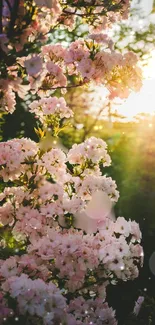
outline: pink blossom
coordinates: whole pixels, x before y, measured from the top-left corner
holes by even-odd
[[[40,72],[42,68],[42,60],[39,56],[35,55],[36,56],[33,56],[29,59],[25,60],[24,64],[27,71],[28,75],[33,76],[37,75]]]
[[[40,120],[43,124],[48,126],[48,121],[49,117],[53,115],[57,115],[60,119],[64,118],[68,118],[72,116],[73,114],[73,113],[67,106],[64,98],[62,97],[59,98],[55,97],[50,97],[48,98],[43,98],[38,101],[35,101],[30,104],[30,111],[36,115]]]
[[[136,316],[138,316],[139,313],[142,305],[144,302],[144,297],[143,296],[139,296],[138,299],[135,304],[134,311],[133,311]]]

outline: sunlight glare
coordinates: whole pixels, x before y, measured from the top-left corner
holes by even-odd
[[[148,62],[143,68],[143,75],[145,79],[155,79],[155,50],[151,52],[151,57]]]
[[[119,107],[117,106],[116,108],[119,113],[125,116],[130,120],[135,116],[138,114],[143,113],[147,113],[152,115],[155,114],[155,49],[151,54],[151,58],[148,59],[148,63],[143,67],[143,75],[144,79],[143,81],[143,85],[141,89],[138,93],[131,93],[127,100],[122,103]]]

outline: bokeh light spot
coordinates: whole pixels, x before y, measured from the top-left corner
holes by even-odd
[[[149,267],[152,273],[155,275],[155,253],[154,251],[149,260]]]

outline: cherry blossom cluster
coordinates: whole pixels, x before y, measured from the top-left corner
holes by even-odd
[[[53,1],[40,1],[6,0],[0,4],[2,15],[0,38],[1,56],[0,105],[0,110],[12,113],[15,109],[16,105],[16,92],[22,100],[28,91],[43,97],[52,93],[56,90],[60,88],[63,94],[68,88],[81,86],[91,82],[100,83],[108,89],[110,98],[117,97],[127,98],[131,90],[138,91],[141,86],[141,72],[137,64],[137,58],[133,53],[129,53],[122,55],[114,51],[112,41],[102,31],[109,27],[118,19],[125,18],[129,7],[129,1],[111,1],[105,5],[104,1],[70,1],[62,2],[57,0]],[[55,26],[66,26],[72,28],[77,16],[90,26],[90,34],[86,40],[78,40],[68,45],[68,48],[63,47],[59,44],[51,45],[44,45],[48,39],[48,35],[54,30]],[[29,55],[24,47],[26,43],[30,49]],[[39,45],[34,49],[34,42]]]
[[[27,314],[38,316],[43,319],[43,324],[53,324],[53,320],[58,320],[58,325],[60,320],[64,317],[64,310],[66,306],[66,299],[62,295],[60,290],[52,283],[47,284],[41,279],[31,280],[25,273],[20,276],[13,276],[7,279],[7,280],[2,286],[3,291],[10,294],[11,297],[16,299],[18,304],[19,312],[20,314],[24,314],[29,313]]]
[[[12,310],[8,308],[7,302],[4,298],[1,292],[0,294],[0,324],[2,324],[8,317],[13,315],[13,311]]]
[[[26,164],[21,164],[28,161],[32,157],[34,158],[38,151],[37,144],[29,139],[25,139],[23,138],[21,139],[14,139],[7,142],[1,142],[0,145],[0,153],[1,151],[0,160],[0,176],[3,177],[4,181],[7,181],[8,179],[13,180],[17,178],[27,169]]]
[[[123,55],[111,50],[101,48],[95,41],[79,39],[71,44],[67,49],[60,44],[50,45],[46,45],[42,47],[42,51],[40,55],[35,55],[25,58],[19,59],[19,64],[25,67],[31,89],[38,92],[39,96],[44,96],[45,93],[49,94],[51,90],[61,88],[63,92],[65,88],[71,87],[72,85],[69,79],[74,76],[76,80],[75,86],[79,86],[92,81],[97,84],[103,84],[109,91],[111,97],[118,97],[127,98],[131,90],[139,91],[141,84],[141,71],[137,64],[137,59],[136,55],[130,52]]]
[[[17,92],[20,98],[24,98],[25,93],[29,91],[36,93],[41,97],[45,98],[46,104],[46,113],[47,111],[47,101],[51,101],[44,96],[48,96],[56,90],[60,88],[63,94],[69,88],[82,86],[91,82],[97,84],[101,84],[109,90],[109,97],[112,98],[116,97],[127,98],[131,90],[138,91],[141,86],[141,71],[137,64],[137,56],[131,52],[122,55],[112,50],[101,49],[99,45],[92,40],[87,40],[85,41],[81,39],[74,42],[67,48],[63,47],[61,44],[49,45],[43,46],[40,54],[35,54],[20,58],[17,58],[17,63],[11,68],[7,68],[7,79],[2,78],[0,83],[1,85],[1,99],[0,99],[2,110],[12,113],[15,109],[15,93]],[[19,70],[24,74],[28,84],[23,84],[23,80],[18,75]],[[69,111],[67,109],[66,113],[68,118]],[[74,83],[70,80],[74,78]],[[62,99],[58,99],[60,100],[62,105]],[[65,109],[63,103],[63,110]]]
[[[96,300],[90,299],[86,301],[85,301],[83,297],[78,297],[80,298],[77,298],[72,301],[71,302],[69,306],[69,311],[74,315],[71,319],[75,320],[74,319],[74,316],[77,321],[79,325],[87,324],[92,325],[101,325],[105,323],[106,324],[117,325],[117,322],[115,318],[115,312],[111,309],[113,308],[109,308],[108,304],[106,303],[103,304],[103,300],[100,298],[94,299]],[[82,322],[78,321],[81,317],[85,320]],[[77,324],[74,320],[73,325],[74,324]]]
[[[99,165],[103,166],[109,164],[110,158],[107,153],[105,141],[93,137],[83,143],[86,150],[83,151],[83,158],[87,152],[87,159],[81,158],[81,163],[75,163],[76,159],[77,151],[74,146],[69,150],[67,154],[58,148],[53,148],[46,152],[43,152],[36,143],[29,139],[15,139],[0,143],[1,158],[0,163],[0,175],[4,182],[10,181],[18,182],[18,187],[6,187],[1,195],[1,200],[7,198],[5,204],[1,206],[1,214],[4,219],[8,215],[13,218],[13,214],[7,209],[11,208],[13,196],[15,202],[12,206],[16,207],[17,200],[17,209],[19,209],[19,202],[26,200],[29,202],[33,201],[33,207],[37,206],[37,201],[41,201],[41,209],[45,209],[44,214],[52,217],[63,214],[64,204],[68,212],[79,211],[79,207],[84,208],[84,204],[88,201],[97,190],[106,192],[112,201],[116,202],[119,195],[116,188],[116,184],[110,177],[102,176]],[[30,216],[29,205],[24,207],[25,214],[28,209],[27,217],[32,219]],[[32,198],[31,188],[32,184],[34,187],[33,196]],[[21,215],[24,211],[19,213],[17,219],[21,219]],[[78,151],[82,145],[77,145]],[[91,147],[91,151],[88,147],[88,142]],[[2,224],[8,224],[7,220]],[[95,154],[96,158],[94,159]]]
[[[99,286],[95,290],[96,278],[103,284],[107,280],[111,281],[117,279],[127,280],[136,278],[138,275],[138,269],[135,263],[140,260],[143,261],[143,252],[141,247],[139,244],[135,244],[135,236],[140,236],[136,240],[136,242],[140,241],[141,236],[138,226],[130,221],[129,223],[125,224],[125,218],[119,218],[116,223],[106,220],[105,224],[99,225],[98,228],[98,232],[95,236],[92,234],[83,235],[83,233],[76,230],[64,231],[59,233],[56,231],[49,231],[47,236],[33,242],[29,248],[29,255],[33,254],[40,258],[42,262],[49,272],[52,271],[54,274],[57,269],[57,274],[56,278],[59,285],[62,280],[63,282],[63,286],[70,292],[74,292],[77,290],[93,291],[97,291],[101,287]],[[131,231],[131,236],[132,238],[129,244],[126,236],[124,234],[127,229],[127,232]],[[85,289],[86,278],[90,286]],[[53,264],[50,266],[50,260],[53,260]],[[120,229],[124,227],[124,233]]]
[[[24,97],[29,90],[29,85],[23,85],[22,80],[19,76],[18,78],[18,72],[13,69],[12,71],[8,67],[7,74],[7,79],[1,78],[0,81],[0,95],[1,93],[0,100],[0,111],[2,111],[12,113],[14,112],[16,103],[16,93],[18,93],[18,96],[22,99],[24,99]]]
[[[93,27],[101,30],[108,25],[121,18],[126,19],[128,14],[129,4],[129,0],[122,1],[122,0],[110,1],[106,4],[102,1],[87,1],[83,0],[77,1],[42,0],[37,0],[33,1],[29,0],[24,1],[22,0],[3,0],[1,3],[1,46],[4,51],[8,50],[6,46],[10,38],[13,46],[14,44],[17,50],[21,49],[26,41],[31,41],[40,34],[45,35],[57,24],[62,24],[70,28],[72,28],[75,22],[76,17],[78,16],[84,19],[87,23],[92,25]],[[16,44],[18,40],[20,40],[20,45]],[[46,22],[44,20],[46,16]]]
[[[94,29],[102,30],[108,24],[110,24],[117,20],[121,18],[126,19],[128,16],[129,4],[129,0],[121,1],[123,0],[108,1],[110,2],[106,3],[102,0],[80,0],[72,1],[68,0],[64,1],[55,0],[54,2],[50,0],[34,0],[38,7],[45,7],[58,15],[59,14],[58,20],[64,24],[69,26],[73,24],[77,16],[85,20],[87,23],[92,25]]]
[[[73,229],[68,230],[66,227],[63,231],[60,226],[56,229],[51,229],[51,223],[44,221],[44,225],[39,226],[40,221],[39,218],[35,220],[34,210],[29,210],[30,215],[29,224],[25,225],[26,230],[21,229],[21,236],[15,237],[19,240],[24,232],[28,235],[32,243],[27,247],[28,255],[11,257],[2,264],[0,271],[1,276],[7,280],[8,277],[21,274],[22,272],[39,277],[46,281],[51,273],[56,274],[54,279],[60,287],[63,282],[63,287],[70,292],[74,292],[77,290],[81,290],[85,289],[86,278],[89,283],[88,292],[100,289],[99,285],[95,290],[96,281],[96,277],[100,280],[102,285],[106,281],[111,281],[117,279],[127,280],[136,278],[138,275],[138,269],[136,263],[143,261],[143,253],[142,248],[139,244],[141,238],[141,234],[138,225],[134,222],[127,222],[123,217],[119,217],[116,222],[110,221],[107,219],[98,226],[98,230],[95,236],[93,232],[84,235],[82,231]],[[20,230],[17,226],[13,233],[14,236],[20,234]],[[41,226],[45,228],[43,233],[47,236],[41,234]],[[59,224],[55,221],[53,227]],[[132,240],[128,240],[130,234]],[[33,238],[31,235],[33,231]]]
[[[15,139],[0,143],[1,158],[0,163],[0,176],[4,186],[4,191],[0,195],[0,226],[6,228],[17,242],[23,242],[24,251],[18,255],[15,249],[15,255],[0,261],[0,276],[2,283],[2,294],[5,300],[8,296],[16,301],[17,308],[10,311],[10,306],[6,304],[4,309],[9,310],[7,318],[28,314],[35,325],[38,320],[42,320],[42,324],[60,324],[64,318],[66,325],[92,324],[99,325],[106,321],[110,324],[117,324],[114,311],[105,302],[107,285],[120,279],[124,281],[136,278],[138,274],[138,268],[143,262],[143,251],[140,245],[141,235],[138,223],[131,221],[126,221],[122,216],[114,220],[111,213],[112,203],[117,201],[119,195],[114,181],[109,177],[102,175],[100,168],[110,164],[110,158],[107,152],[107,146],[103,140],[92,137],[81,144],[75,145],[66,153],[58,148],[52,148],[47,151],[41,150],[38,144],[28,139]],[[3,248],[7,247],[7,243],[3,238]],[[8,186],[12,181],[12,186]]]
[[[2,288],[5,293],[9,293],[10,297],[16,299],[18,304],[19,311],[21,315],[25,314],[30,315],[35,323],[41,319],[44,325],[58,324],[58,325],[62,324],[75,325],[91,324],[100,325],[104,322],[113,325],[117,324],[115,317],[115,312],[103,301],[105,300],[100,298],[85,300],[84,298],[80,297],[70,301],[68,306],[66,302],[66,298],[63,296],[63,290],[59,290],[51,281],[47,284],[41,279],[31,280],[25,273],[20,276],[13,276],[8,279],[2,286]],[[13,313],[10,309],[10,320]],[[8,320],[5,316],[3,319]]]
[[[35,40],[42,39],[44,42],[47,38],[47,34],[50,30],[50,28],[54,27],[62,11],[60,5],[58,1],[51,1],[51,8],[49,9],[44,6],[38,7],[36,2],[29,0],[24,1],[22,0],[1,0],[1,29],[0,46],[2,50],[6,53],[13,49],[19,52],[23,49],[25,43],[31,43]]]
[[[103,140],[92,137],[87,139],[82,143],[78,145],[76,144],[74,144],[68,154],[68,159],[71,164],[82,165],[88,163],[86,162],[90,160],[94,163],[99,163],[101,159],[102,156],[103,158],[103,166],[109,166],[111,162],[110,156],[107,153],[107,145]]]
[[[56,97],[49,97],[45,98],[41,98],[40,100],[33,101],[30,105],[30,111],[35,114],[36,118],[38,118],[45,128],[46,127],[54,127],[57,120],[57,127],[59,127],[61,120],[64,119],[69,118],[73,116],[73,114],[72,110],[67,107],[65,100],[63,97],[58,98]]]

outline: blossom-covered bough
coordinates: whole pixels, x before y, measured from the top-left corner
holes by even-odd
[[[106,296],[106,286],[113,281],[132,279],[138,276],[138,266],[143,260],[143,251],[140,245],[141,235],[138,224],[133,221],[127,221],[120,216],[116,221],[109,217],[106,201],[99,209],[87,209],[95,193],[99,193],[104,201],[105,192],[110,201],[116,202],[118,198],[118,193],[115,182],[110,178],[102,175],[99,166],[107,166],[111,161],[106,149],[106,143],[102,140],[91,137],[82,144],[73,146],[66,155],[60,148],[52,148],[47,152],[43,152],[36,143],[28,139],[14,139],[4,143],[0,143],[0,176],[6,184],[4,191],[0,195],[1,206],[0,211],[1,224],[9,229],[15,241],[23,243],[23,253],[12,256],[5,260],[1,260],[0,272],[2,281],[2,289],[4,296],[8,294],[17,300],[17,308],[16,313],[27,314],[42,318],[44,324],[61,324],[63,319],[65,324],[90,324],[90,320],[95,324],[102,324],[104,319],[111,324],[115,324],[113,312],[104,301]],[[3,238],[4,249],[7,244]]]
[[[24,324],[67,325],[117,325],[115,313],[106,301],[106,287],[111,283],[115,283],[119,280],[135,279],[138,275],[138,270],[143,262],[143,251],[141,245],[141,233],[138,224],[134,221],[127,221],[122,217],[114,218],[112,208],[119,196],[115,182],[109,177],[103,174],[103,167],[109,166],[111,162],[105,141],[92,137],[79,145],[75,144],[68,152],[55,145],[55,140],[45,148],[42,141],[38,143],[26,138],[8,140],[0,143],[0,180],[1,184],[0,203],[1,249],[0,272],[1,287],[0,302],[0,323],[11,324],[19,322]],[[73,114],[67,105],[63,96],[67,89],[82,86],[90,83],[101,84],[109,90],[109,98],[118,97],[127,97],[131,90],[138,90],[141,84],[141,72],[137,64],[137,57],[132,53],[120,54],[115,52],[111,40],[102,31],[118,19],[127,17],[128,1],[102,1],[98,0],[72,1],[12,1],[0,1],[1,56],[0,103],[1,111],[14,112],[16,104],[16,96],[23,98],[27,92],[35,94],[36,98],[29,106],[30,113],[35,114],[38,121],[38,128],[36,132],[43,141],[48,131],[55,138]],[[49,35],[56,27],[73,29],[76,24],[76,16],[89,26],[88,36],[84,39],[78,39],[65,47],[60,44],[46,44]],[[34,47],[34,40],[38,46]]]
[[[129,5],[128,1],[121,0],[117,1],[51,1],[12,1],[1,1],[0,11],[1,13],[0,18],[1,76],[0,87],[1,91],[0,102],[0,110],[12,113],[15,108],[16,101],[15,94],[24,99],[25,94],[30,90],[40,96],[51,95],[55,90],[60,89],[63,93],[69,88],[82,86],[92,82],[95,84],[103,84],[109,91],[109,97],[112,98],[119,96],[124,98],[128,96],[131,89],[138,91],[141,85],[141,72],[137,64],[137,57],[132,53],[126,53],[125,55],[115,52],[112,42],[103,31],[111,26],[114,22],[127,16],[127,10]],[[84,39],[79,39],[65,47],[60,44],[44,45],[48,39],[48,35],[57,28],[65,28],[74,29],[77,15],[84,23],[88,23],[88,36]]]

